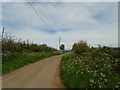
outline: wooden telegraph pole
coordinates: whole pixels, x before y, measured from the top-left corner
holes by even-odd
[[[4,35],[4,30],[5,28],[3,26],[2,35],[2,40]]]
[[[59,38],[59,51],[60,49],[60,36]]]

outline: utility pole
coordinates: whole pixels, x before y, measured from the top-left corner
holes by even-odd
[[[2,38],[3,40],[4,32],[4,28],[3,26],[2,34]]]
[[[59,51],[60,49],[60,36],[59,38]]]

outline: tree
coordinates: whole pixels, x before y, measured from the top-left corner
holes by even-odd
[[[60,48],[61,50],[65,50],[65,45],[63,44],[61,44]]]
[[[73,51],[78,54],[86,52],[89,50],[89,47],[85,41],[81,41],[79,42],[74,44],[72,50]]]

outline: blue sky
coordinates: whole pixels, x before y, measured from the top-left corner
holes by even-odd
[[[67,49],[71,49],[73,44],[78,41],[83,40],[87,41],[89,45],[95,46],[100,45],[114,46],[118,46],[118,6],[117,2],[84,2],[56,2],[50,2],[52,3],[44,2],[36,2],[32,3],[33,6],[41,16],[44,20],[48,27],[42,22],[42,21],[35,13],[28,3],[22,2],[7,2],[2,4],[2,21],[6,31],[6,34],[10,34],[14,35],[18,38],[22,38],[20,39],[25,40],[29,39],[35,43],[41,44],[45,43],[55,48],[58,48],[58,38],[61,37],[61,43],[65,44],[66,48]]]

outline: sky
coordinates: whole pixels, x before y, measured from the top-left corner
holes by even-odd
[[[23,40],[27,40],[28,39],[33,42],[37,44],[47,44],[47,45],[58,49],[59,42],[59,36],[61,39],[61,44],[64,44],[67,50],[71,49],[73,44],[78,42],[82,40],[87,42],[89,44],[87,45],[95,46],[95,47],[99,45],[104,46],[102,45],[116,47],[118,46],[118,3],[116,2],[33,2],[31,3],[32,5],[36,10],[40,16],[39,18],[37,15],[31,7],[27,2],[5,2],[3,3],[2,4],[2,18],[0,17],[1,22],[2,20],[2,26],[0,26],[0,32],[2,31],[2,27],[5,27],[5,34],[13,35],[17,38],[19,38]]]

